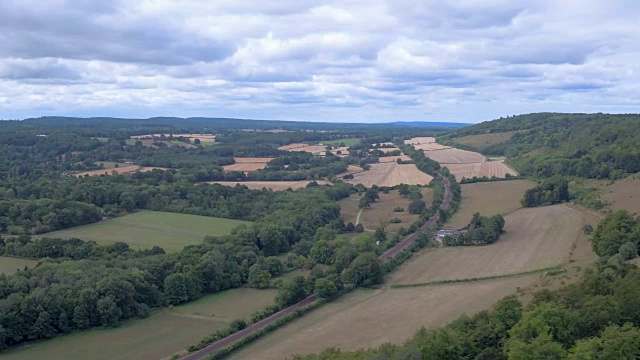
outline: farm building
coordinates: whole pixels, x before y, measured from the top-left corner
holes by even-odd
[[[440,230],[436,233],[435,240],[437,242],[442,243],[445,237],[448,236],[453,237],[457,237],[463,234],[463,232],[455,230],[446,230],[442,229],[444,230]]]

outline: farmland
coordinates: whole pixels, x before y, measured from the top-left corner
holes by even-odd
[[[240,318],[246,319],[250,314],[272,304],[276,293],[276,290],[259,290],[242,288],[230,290],[204,297],[188,304],[155,312],[149,318],[125,322],[120,327],[109,329],[100,329],[64,336],[48,341],[34,344],[3,354],[2,359],[16,360],[45,358],[52,360],[78,360],[87,358],[87,354],[91,354],[90,358],[97,360],[126,359],[155,360],[170,356],[199,341],[204,337],[227,326],[232,320]]]
[[[299,181],[248,181],[244,182],[222,181],[218,181],[206,182],[212,184],[218,184],[232,187],[238,185],[242,185],[246,186],[250,189],[261,189],[266,188],[275,191],[284,191],[290,188],[294,190],[306,187],[306,186],[313,181],[305,180]],[[331,184],[330,182],[323,180],[314,181],[320,185],[327,185]]]
[[[425,185],[430,183],[433,177],[420,171],[414,164],[406,164],[400,165],[395,162],[389,162],[387,163],[377,163],[371,164],[371,169],[354,175],[354,179],[346,181],[354,184],[360,183],[367,187],[375,185],[382,186],[395,186],[403,183],[409,185]]]
[[[326,145],[330,145],[335,146],[344,144],[344,146],[348,147],[353,146],[359,144],[361,139],[359,138],[347,138],[343,139],[325,141],[321,142]]]
[[[424,144],[417,144],[413,145],[414,148],[418,150],[429,151],[433,151],[440,150],[449,149],[452,147],[444,145],[443,145],[436,143],[426,143]]]
[[[397,190],[393,190],[387,194],[379,193],[379,199],[368,208],[363,210],[361,214],[359,223],[363,225],[366,230],[375,230],[378,226],[383,226],[387,232],[395,232],[402,227],[407,228],[420,217],[416,214],[410,214],[407,209],[410,202],[408,198],[400,197]],[[339,202],[341,209],[342,218],[346,223],[351,222],[356,225],[357,214],[359,213],[358,203],[360,199],[359,195],[353,194],[348,198],[344,199]],[[430,204],[433,200],[431,188],[425,188],[421,190],[425,203]],[[393,224],[388,221],[393,218],[401,219],[402,223]],[[393,209],[400,206],[406,210],[403,212],[394,212]]]
[[[466,145],[475,146],[483,146],[499,144],[505,143],[511,139],[515,133],[515,131],[510,131],[508,132],[504,132],[483,134],[471,135],[458,138],[455,139],[456,142]]]
[[[180,251],[184,246],[197,244],[201,243],[204,237],[208,235],[221,235],[228,234],[234,228],[240,225],[250,223],[245,221],[165,212],[149,211],[145,210],[128,215],[97,223],[44,234],[45,237],[76,238],[107,244],[118,242],[124,242],[137,249],[148,248],[155,246],[160,246],[168,252]]]
[[[268,163],[274,159],[270,158],[251,158],[235,157],[235,164],[222,166],[225,171],[247,171],[245,172],[253,171],[265,168]]]
[[[490,177],[504,178],[508,174],[514,176],[518,176],[517,172],[506,165],[501,161],[488,161],[486,162],[458,164],[448,164],[444,165],[449,169],[451,174],[455,176],[456,180],[460,181],[465,178],[470,179],[474,177],[485,177],[492,178]]]
[[[410,157],[404,154],[397,156],[390,156],[380,157],[378,161],[381,163],[392,162],[397,162],[398,159],[402,161],[408,161],[412,160]]]
[[[520,208],[520,201],[525,191],[531,188],[535,187],[536,183],[528,180],[509,180],[511,181],[489,182],[462,184],[462,201],[458,210],[447,223],[444,227],[451,228],[459,228],[467,225],[474,213],[479,212],[484,215],[507,214]]]
[[[105,164],[105,169],[93,170],[74,173],[71,175],[77,177],[96,176],[111,175],[124,174],[136,172],[146,172],[154,170],[169,170],[168,168],[156,167],[145,167],[137,165],[127,165],[115,167],[106,168]]]
[[[36,265],[38,261],[29,259],[10,257],[0,256],[0,274],[11,274],[15,273],[17,269],[23,270],[24,266],[32,267]]]
[[[409,145],[426,144],[435,143],[436,139],[433,137],[415,137],[408,140],[405,140],[404,143]]]
[[[601,199],[610,203],[613,210],[619,210],[623,209],[632,213],[636,213],[640,214],[640,179],[632,177],[627,178],[601,188]]]
[[[176,138],[180,137],[187,138],[191,141],[198,139],[202,142],[215,142],[216,136],[211,134],[192,134],[183,133],[181,134],[147,134],[143,135],[131,136],[131,139],[139,140],[142,139],[160,139],[164,140],[172,136]]]
[[[431,159],[441,164],[454,164],[477,163],[486,161],[486,158],[482,155],[478,153],[459,149],[452,148],[448,149],[429,151],[425,151],[425,155]]]

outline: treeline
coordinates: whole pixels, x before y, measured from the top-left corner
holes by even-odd
[[[638,256],[638,248],[640,244],[640,217],[635,217],[624,210],[613,212],[606,215],[600,222],[593,233],[591,238],[593,251],[600,256],[615,256],[622,260],[627,260]]]
[[[0,200],[0,233],[7,233],[15,235],[24,233],[29,234],[38,234],[93,223],[102,219],[102,211],[97,207],[93,205],[75,201],[42,199],[37,200],[17,200],[12,201]]]
[[[569,201],[570,199],[569,188],[567,180],[565,178],[558,176],[554,176],[544,180],[537,187],[525,191],[521,204],[524,207],[533,207],[551,205]]]
[[[467,226],[467,231],[457,236],[445,236],[442,243],[447,246],[481,245],[486,245],[491,244],[498,240],[499,236],[503,233],[505,222],[504,218],[500,214],[489,217],[483,216],[476,212]]]

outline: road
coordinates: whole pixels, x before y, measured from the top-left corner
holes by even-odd
[[[238,340],[284,317],[297,309],[310,304],[317,299],[317,295],[311,295],[303,300],[280,311],[242,330],[232,334],[182,358],[182,360],[200,360],[224,348]],[[408,248],[419,234],[432,228],[438,222],[440,215],[437,211],[419,230],[414,233],[407,236],[400,242],[379,256],[379,260],[383,261],[395,256],[402,251]],[[452,196],[450,189],[450,180],[438,174],[443,181],[445,190],[443,201],[441,208],[445,211],[449,209]]]

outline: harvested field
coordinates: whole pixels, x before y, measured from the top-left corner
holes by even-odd
[[[441,164],[453,164],[476,163],[483,162],[487,159],[480,153],[463,150],[454,148],[449,149],[438,150],[432,151],[425,151],[425,155],[431,159]]]
[[[354,175],[354,179],[346,181],[355,184],[361,183],[368,188],[374,185],[383,186],[393,186],[401,184],[416,185],[425,185],[430,183],[433,177],[420,171],[414,164],[406,164],[400,165],[394,162],[383,163],[371,164],[371,169]]]
[[[400,149],[396,147],[393,148],[382,148],[370,149],[369,152],[371,152],[375,150],[378,150],[385,153],[396,151],[397,151]]]
[[[290,188],[294,190],[306,187],[311,181],[307,180],[300,181],[252,181],[240,182],[224,181],[220,181],[206,182],[209,184],[218,184],[231,187],[235,186],[239,184],[244,185],[251,189],[261,189],[266,188],[275,191],[284,191]],[[320,185],[330,185],[331,183],[327,181],[323,180],[315,180]]]
[[[385,227],[386,231],[390,233],[395,233],[402,227],[407,228],[415,221],[419,218],[419,215],[410,214],[407,210],[411,199],[400,197],[397,189],[385,194],[381,192],[379,194],[380,199],[375,202],[371,207],[363,210],[360,216],[360,223],[364,226],[366,230],[374,230],[379,226]],[[361,197],[354,193],[348,198],[340,200],[339,204],[341,208],[341,215],[345,223],[351,222],[356,225],[357,216],[360,210],[358,206]],[[433,201],[432,188],[425,188],[421,190],[425,203],[429,204]],[[402,223],[393,224],[388,221],[393,218],[401,219]],[[403,212],[394,212],[393,209],[400,206],[406,210]]]
[[[506,216],[505,232],[496,243],[484,246],[451,247],[424,249],[420,256],[415,256],[390,275],[388,282],[408,284],[444,280],[472,278],[516,273],[560,265],[568,262],[574,245],[578,242],[590,245],[588,238],[583,232],[583,226],[587,224],[596,225],[598,218],[585,209],[563,205],[521,209]],[[592,253],[588,260],[594,260],[598,257]]]
[[[448,146],[447,146],[435,143],[429,143],[425,144],[416,144],[412,146],[417,150],[431,151],[438,150],[448,149],[452,147]]]
[[[0,274],[5,274],[7,275],[15,273],[18,269],[22,271],[26,265],[31,268],[35,266],[38,262],[37,260],[33,260],[21,258],[2,256],[0,256]]]
[[[640,214],[640,180],[633,177],[628,177],[628,178],[618,181],[610,185],[603,187],[601,191],[601,199],[610,203],[613,210],[626,210],[632,213],[636,213]]]
[[[77,238],[104,244],[109,244],[121,241],[127,243],[133,248],[139,249],[150,248],[154,246],[160,246],[168,252],[175,252],[181,250],[184,246],[200,244],[206,235],[225,235],[230,233],[232,229],[243,224],[250,224],[250,222],[237,220],[175,213],[151,211],[143,210],[132,214],[96,223],[44,234],[42,237]]]
[[[457,181],[461,181],[463,178],[470,179],[474,177],[485,177],[492,178],[490,177],[505,178],[507,174],[514,176],[518,176],[517,172],[506,165],[501,161],[489,161],[487,162],[459,164],[448,164],[444,165],[449,169],[451,174],[454,175]]]
[[[248,318],[250,314],[273,303],[277,291],[242,288],[224,291],[217,294],[204,297],[191,303],[155,312],[148,318],[128,321],[116,328],[90,330],[36,343],[2,354],[2,359],[17,360],[38,359],[61,360],[83,360],[89,358],[93,360],[131,359],[146,360],[156,360],[168,357],[199,341],[206,336],[229,325],[232,320],[239,318]]]
[[[168,139],[171,135],[176,138],[179,137],[189,138],[192,141],[198,138],[202,142],[215,142],[216,135],[208,134],[184,133],[180,134],[148,134],[133,136],[129,137],[132,139],[161,139],[163,135]]]
[[[402,161],[408,161],[412,160],[410,157],[404,154],[397,156],[391,156],[379,157],[378,160],[380,163],[395,162],[399,159]]]
[[[436,141],[435,137],[415,137],[404,141],[405,144],[413,145],[420,144],[426,144],[435,143]]]
[[[508,141],[512,138],[516,131],[510,131],[508,132],[495,133],[472,135],[466,136],[454,139],[456,142],[467,145],[476,146],[492,145],[504,143]]]
[[[235,159],[236,163],[231,165],[227,165],[223,166],[225,171],[253,171],[265,168],[266,166],[273,158],[247,158],[237,157],[233,159]]]
[[[259,359],[263,360],[282,359],[297,354],[317,353],[328,347],[333,347],[348,350],[377,346],[385,342],[401,344],[416,332],[420,326],[432,328],[444,325],[465,313],[471,315],[488,308],[502,298],[515,292],[518,287],[526,287],[537,281],[541,275],[530,275],[521,277],[465,284],[399,289],[357,290],[306,315],[270,333],[230,356],[233,360],[248,359]]]
[[[445,225],[445,227],[457,229],[466,226],[475,212],[479,212],[484,215],[489,216],[500,214],[504,215],[520,208],[520,202],[525,191],[536,186],[535,182],[524,180],[514,180],[494,182],[486,182],[467,184],[462,184],[462,200],[459,209]]]
[[[72,174],[72,176],[77,177],[93,176],[112,175],[123,174],[137,172],[146,172],[154,170],[171,170],[167,168],[157,167],[146,167],[135,165],[126,165],[124,166],[120,166],[117,168],[112,168],[95,170],[80,172]]]
[[[360,167],[355,165],[348,165],[347,170],[346,172],[336,175],[337,178],[341,178],[346,175],[350,174],[354,174],[365,171]]]

